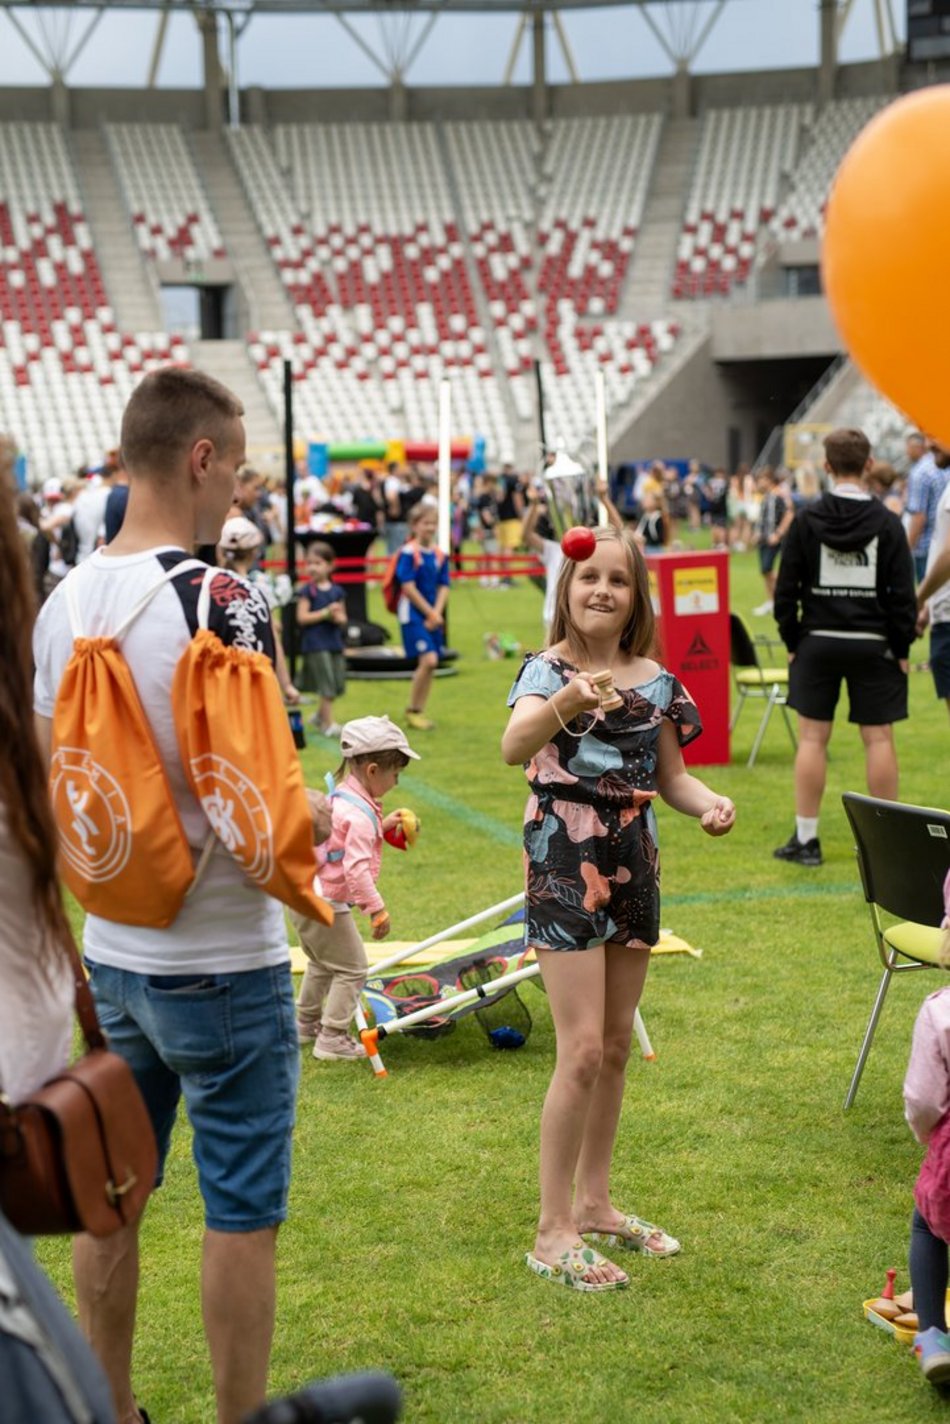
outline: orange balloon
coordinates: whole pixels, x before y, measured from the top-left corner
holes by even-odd
[[[939,85],[900,98],[874,117],[858,136],[841,163],[829,196],[822,253],[823,286],[835,322],[847,351],[870,381],[926,433],[950,444],[950,261],[947,256],[950,216],[950,85]]]

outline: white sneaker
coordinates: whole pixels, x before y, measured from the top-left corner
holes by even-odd
[[[767,601],[752,609],[753,616],[767,616],[773,614],[774,608],[772,601]]]
[[[313,1048],[313,1058],[323,1061],[348,1060],[366,1058],[366,1052],[364,1047],[343,1030],[336,1030],[322,1026]]]

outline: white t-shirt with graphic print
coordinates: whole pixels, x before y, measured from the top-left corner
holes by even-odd
[[[218,842],[201,878],[172,925],[165,929],[130,926],[87,915],[84,933],[84,953],[95,962],[146,974],[223,973],[267,967],[288,961],[289,953],[282,905],[249,883],[235,859]],[[121,638],[121,650],[131,672],[164,765],[188,841],[197,856],[208,835],[208,821],[188,787],[181,762],[171,708],[171,689],[176,667],[196,628],[198,591],[205,570],[203,565],[164,584]],[[82,632],[88,636],[110,636],[145,593],[159,582],[165,570],[190,556],[164,545],[142,553],[119,557],[97,550],[58,585],[40,611],[34,635],[34,708],[39,715],[52,719],[58,687],[74,646],[64,593],[66,581],[77,590]],[[274,654],[270,615],[265,597],[242,577],[222,570],[212,585],[209,625],[226,644]]]

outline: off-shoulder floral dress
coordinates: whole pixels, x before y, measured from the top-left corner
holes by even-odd
[[[531,790],[525,813],[524,838],[526,877],[526,943],[560,952],[582,950],[610,941],[633,947],[653,947],[659,936],[659,868],[656,817],[651,803],[657,793],[657,759],[661,722],[667,717],[684,747],[703,730],[698,711],[678,678],[661,668],[653,678],[633,688],[619,690],[624,705],[611,711],[582,713],[571,727],[576,731],[589,723],[592,729],[579,739],[562,730],[524,766]],[[509,707],[528,694],[548,699],[575,676],[578,669],[548,650],[526,659],[508,697]]]

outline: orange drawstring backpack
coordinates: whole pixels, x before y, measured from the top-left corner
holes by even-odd
[[[254,884],[304,916],[332,924],[333,911],[313,888],[317,870],[311,820],[300,764],[272,664],[263,653],[227,645],[208,627],[212,584],[222,571],[208,568],[198,598],[198,630],[178,662],[172,686],[173,716],[186,777],[214,832]]]
[[[74,644],[54,705],[50,788],[60,837],[63,878],[84,909],[110,921],[165,929],[177,916],[219,838],[256,885],[308,916],[330,923],[333,913],[314,889],[315,864],[310,817],[299,763],[272,666],[264,654],[227,647],[207,626],[211,582],[219,572],[196,560],[183,561],[164,573],[110,636],[87,638],[82,632],[75,587],[66,581],[65,594]],[[199,630],[181,657],[173,680],[172,705],[186,777],[209,821],[211,830],[197,861],[187,841],[161,758],[119,639],[165,583],[191,569],[206,571],[199,602]]]
[[[195,866],[161,758],[130,671],[120,649],[120,638],[165,583],[183,569],[181,563],[160,578],[110,636],[83,636],[74,577],[65,581],[64,592],[74,643],[57,695],[53,716],[50,791],[60,838],[61,868],[67,886],[87,912],[121,923],[165,928],[175,919],[195,878]]]

